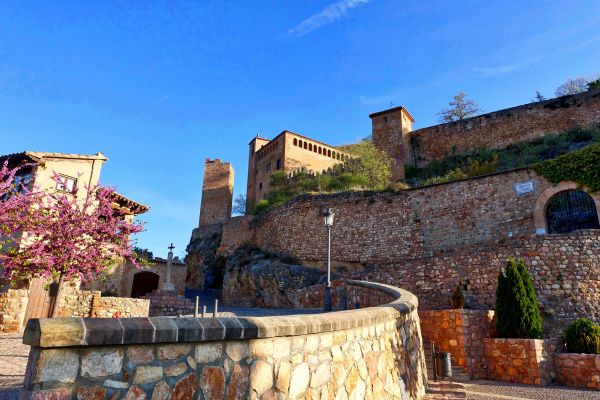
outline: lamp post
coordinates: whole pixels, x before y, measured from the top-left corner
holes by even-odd
[[[331,298],[331,227],[333,226],[334,216],[335,214],[328,208],[323,214],[325,225],[327,229],[328,238],[327,255],[327,280],[325,290],[325,300],[324,311],[327,312],[332,311]]]

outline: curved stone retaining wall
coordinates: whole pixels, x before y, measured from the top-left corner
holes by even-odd
[[[193,399],[201,393],[204,399],[287,399],[304,398],[329,399],[333,398],[410,399],[423,399],[426,376],[416,297],[410,293],[390,286],[361,282],[362,287],[375,288],[393,297],[393,301],[383,305],[356,310],[319,314],[278,317],[218,318],[171,318],[165,317],[106,319],[69,318],[30,320],[23,341],[32,346],[26,376],[23,398],[40,399],[44,398],[139,399]]]

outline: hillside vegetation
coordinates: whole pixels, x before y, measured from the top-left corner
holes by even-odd
[[[600,142],[600,127],[589,129],[572,131],[550,135],[530,141],[514,144],[502,149],[477,148],[471,151],[453,154],[442,160],[432,162],[421,168],[417,168],[411,165],[406,165],[406,180],[412,187],[441,183],[534,165],[542,161],[554,159],[564,154],[572,152]]]
[[[265,210],[282,204],[302,194],[318,194],[351,191],[378,190],[399,190],[447,182],[525,167],[533,167],[537,173],[545,177],[552,182],[563,180],[575,181],[593,191],[600,191],[600,127],[590,129],[577,130],[549,135],[534,140],[514,144],[502,149],[477,148],[471,151],[453,154],[442,160],[432,162],[422,168],[406,165],[406,183],[392,182],[391,175],[391,159],[388,154],[376,148],[372,141],[366,139],[356,144],[339,146],[338,149],[354,156],[349,160],[332,168],[325,173],[313,175],[302,171],[290,177],[282,171],[274,172],[270,181],[272,190],[267,197],[259,202],[254,210],[257,215]]]
[[[343,163],[335,166],[325,173],[312,175],[306,172],[300,172],[288,177],[283,171],[277,171],[272,174],[270,183],[272,190],[265,199],[258,202],[255,209],[257,214],[269,208],[280,205],[302,194],[316,194],[366,190],[382,190],[390,188],[398,189],[407,188],[404,184],[393,185],[391,181],[391,159],[388,154],[376,148],[372,141],[365,139],[356,144],[339,146],[338,149],[355,157]]]

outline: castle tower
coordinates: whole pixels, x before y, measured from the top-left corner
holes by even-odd
[[[392,169],[392,179],[396,181],[405,179],[404,165],[407,163],[413,163],[410,139],[410,134],[414,120],[410,113],[404,107],[400,106],[368,115],[372,121],[372,133],[373,141],[376,147],[388,153],[393,160]]]
[[[212,160],[206,158],[203,184],[200,215],[199,226],[203,226],[222,223],[231,218],[234,177],[234,172],[233,168],[229,162],[223,162],[219,159]]]
[[[246,212],[249,213],[254,209],[256,200],[258,198],[257,191],[258,191],[256,178],[258,173],[257,167],[256,152],[271,141],[269,139],[261,138],[258,135],[249,142],[248,168],[246,202]]]

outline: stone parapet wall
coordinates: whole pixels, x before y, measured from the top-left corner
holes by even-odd
[[[558,339],[496,339],[488,338],[483,340],[484,344],[484,352],[487,365],[487,377],[494,380],[539,385],[548,385],[555,377],[554,371],[553,358],[558,346]]]
[[[600,390],[600,354],[554,353],[554,360],[555,378],[558,383],[566,385]]]
[[[453,153],[471,150],[479,147],[490,148],[503,148],[511,144],[522,142],[545,136],[549,134],[566,131],[577,128],[587,128],[600,124],[600,90],[596,90],[574,95],[556,98],[541,102],[532,103],[501,110],[454,122],[423,128],[410,132],[412,154],[402,161],[412,163],[416,160],[418,165],[422,165],[434,160],[440,160]]]
[[[0,332],[13,332],[21,329],[25,315],[28,299],[28,289],[8,289],[4,292],[0,293]]]
[[[93,302],[95,297],[101,297],[101,291],[73,290],[64,289],[64,294],[62,294],[57,301],[57,309],[55,314],[57,318],[66,317],[90,317],[92,310]]]
[[[393,295],[363,284],[359,281],[354,281],[343,279],[332,281],[331,294],[332,307],[342,309],[356,309],[376,306],[387,303],[393,300]],[[298,303],[295,307],[302,308],[319,308],[324,306],[325,284],[320,284],[297,290],[298,294]]]
[[[229,318],[161,318],[88,319],[74,318],[30,320],[23,341],[32,346],[22,399],[59,398],[79,398],[110,399],[114,398],[191,399],[200,396],[205,399],[293,399],[307,397],[325,400],[340,398],[423,399],[426,376],[416,298],[406,291],[379,285],[387,293],[396,292],[395,301],[377,307],[332,313],[281,317]]]
[[[141,299],[116,297],[108,297],[94,296],[90,313],[90,317],[95,318],[138,317],[144,317],[149,315],[150,300]]]
[[[455,309],[453,310],[442,310],[420,311],[421,332],[424,340],[426,339],[435,344],[437,351],[451,352],[452,362],[457,365],[462,366],[471,377],[477,379],[486,377],[486,371],[481,366],[485,364],[483,339],[495,336],[495,331],[493,319],[494,311],[490,310],[475,310]]]

